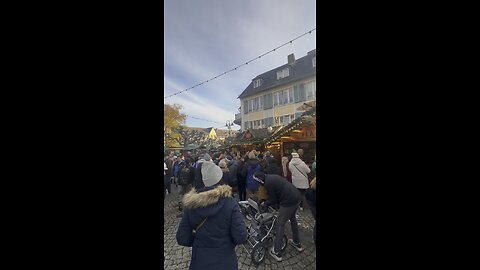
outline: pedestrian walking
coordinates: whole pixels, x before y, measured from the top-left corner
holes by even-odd
[[[271,164],[270,162],[268,166],[265,170],[265,173],[268,174],[273,174],[277,175],[282,176],[282,170],[276,163],[274,158],[271,158]]]
[[[177,243],[182,246],[192,247],[192,253],[189,270],[228,269],[238,270],[237,256],[235,250],[236,245],[246,242],[247,238],[247,230],[237,202],[232,198],[232,189],[227,185],[220,185],[219,183],[222,177],[222,170],[212,162],[204,162],[201,170],[204,184],[204,188],[197,190],[192,190],[184,196],[183,201],[184,209],[184,213],[179,225],[176,235]]]
[[[292,158],[292,157],[291,153],[288,157],[288,162],[286,163],[287,173],[286,179],[291,183],[292,183],[292,173],[289,166]]]
[[[237,157],[236,163],[237,161],[237,172],[238,186],[238,190],[239,200],[242,201],[246,201],[246,175],[243,174],[243,169],[245,162],[245,158],[241,158],[243,157],[239,155]],[[247,159],[249,158],[247,157],[246,157]]]
[[[307,189],[309,188],[308,173],[310,173],[310,168],[306,165],[304,161],[301,160],[298,153],[292,153],[292,159],[289,164],[289,168],[292,173],[292,184],[299,190],[302,195],[302,200],[300,204],[300,210],[303,210],[303,198]]]
[[[173,157],[174,157],[173,153],[170,152],[165,160],[165,164],[166,164],[168,169],[166,174],[168,179],[170,183],[172,182],[173,174],[173,165],[174,161]]]
[[[163,184],[164,200],[166,194],[170,194],[171,192],[171,186],[169,176],[167,174],[168,168],[165,162],[164,163],[164,175]]]
[[[264,155],[260,153],[257,157],[261,166],[262,166],[262,170],[265,171],[265,170],[268,166],[268,162],[267,161],[264,157]]]
[[[192,161],[189,159],[180,162],[179,167],[180,165],[180,170],[178,174],[178,180],[179,190],[180,200],[178,205],[179,209],[179,211],[182,211],[182,199],[185,194],[190,191],[195,175],[194,169],[191,165]],[[181,215],[181,214],[177,216],[178,217],[182,216]]]
[[[282,157],[281,161],[283,173],[282,176],[286,178],[287,178],[287,173],[288,165],[287,167],[289,160],[287,155],[286,155]]]
[[[272,156],[270,151],[266,151],[265,154],[265,159],[267,162],[269,166],[272,163],[274,163],[274,157]]]
[[[259,186],[258,182],[256,182],[253,178],[254,173],[258,172],[263,171],[263,167],[261,166],[259,161],[256,157],[255,154],[255,150],[253,150],[248,153],[248,160],[244,165],[242,172],[242,174],[246,176],[246,185],[247,193],[248,197],[252,198],[257,193]]]
[[[296,218],[296,213],[299,205],[302,199],[302,196],[295,186],[280,176],[265,174],[262,172],[256,172],[253,179],[263,186],[264,186],[268,193],[268,199],[264,202],[260,204],[261,208],[263,209],[269,206],[278,207],[278,216],[275,223],[275,238],[273,247],[269,250],[269,254],[277,261],[282,261],[282,256],[280,253],[283,237],[285,230],[285,224],[289,219],[291,226],[293,239],[289,239],[288,242],[296,249],[301,252],[303,248],[300,241],[298,224]]]

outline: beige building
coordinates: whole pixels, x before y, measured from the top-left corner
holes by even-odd
[[[316,106],[316,50],[312,50],[305,56],[296,60],[293,54],[288,55],[286,64],[271,70],[255,77],[245,90],[240,94],[239,98],[241,103],[240,112],[235,115],[235,123],[241,126],[241,130],[265,128],[270,126],[275,127],[289,124],[312,106]]]

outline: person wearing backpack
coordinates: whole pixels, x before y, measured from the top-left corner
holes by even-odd
[[[254,173],[263,171],[263,169],[259,161],[255,156],[255,150],[252,150],[248,155],[248,160],[244,165],[244,167],[242,171],[242,174],[246,176],[246,186],[248,197],[253,197],[257,192],[259,187],[259,183],[253,179],[253,177]]]
[[[191,188],[191,184],[193,183],[194,175],[194,170],[192,166],[191,165],[191,160],[187,159],[189,160],[183,161],[181,161],[179,165],[180,167],[178,175],[179,194],[180,196],[179,207],[179,211],[182,211],[183,208],[181,203],[183,195],[189,192]]]
[[[237,163],[232,156],[227,156],[226,160],[225,158],[226,165],[228,169],[228,178],[227,176],[228,184],[231,188],[232,187],[233,196],[235,197],[236,192],[237,194],[238,186],[238,165]],[[218,163],[223,165],[222,162]]]

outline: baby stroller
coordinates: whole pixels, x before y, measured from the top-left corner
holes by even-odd
[[[262,212],[255,201],[250,199],[246,201],[239,202],[240,205],[244,214],[251,217],[251,222],[247,227],[248,236],[246,244],[241,244],[249,255],[250,255],[253,262],[258,265],[264,260],[269,248],[273,246],[275,234],[275,230],[273,230],[278,213],[274,208],[270,207],[263,213]],[[283,234],[281,252],[285,250],[287,246],[287,236]],[[247,249],[247,242],[250,247]],[[248,250],[251,248],[251,251]]]

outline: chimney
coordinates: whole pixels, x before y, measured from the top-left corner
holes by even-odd
[[[291,64],[295,62],[295,57],[293,53],[289,55],[288,54],[287,61],[288,59],[288,64]]]

